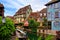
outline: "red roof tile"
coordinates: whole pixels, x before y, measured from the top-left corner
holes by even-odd
[[[39,13],[37,12],[32,12],[29,16],[28,18],[32,17],[36,19],[40,17]]]
[[[43,8],[39,13],[47,13],[47,8]]]
[[[26,6],[18,10],[15,15],[24,14],[25,14],[28,9],[31,9],[32,10],[30,5]]]

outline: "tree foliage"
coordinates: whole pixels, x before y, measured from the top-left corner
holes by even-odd
[[[37,33],[37,29],[40,24],[40,23],[33,19],[30,19],[29,22],[29,28],[31,29],[31,33],[28,33],[28,36],[30,40],[37,40],[38,38]]]
[[[16,30],[15,29],[13,21],[9,18],[5,18],[6,22],[6,23],[3,24],[2,21],[2,17],[0,17],[0,40],[10,40],[11,34],[12,33]]]
[[[25,24],[22,22],[18,24],[20,25],[18,26],[23,26]]]
[[[2,22],[2,17],[0,17],[0,25]]]
[[[47,40],[51,40],[55,37],[53,35],[49,35],[44,39]]]
[[[47,18],[44,17],[43,20],[44,21],[43,24],[44,27],[43,30],[42,40],[46,40],[45,39],[44,35],[45,36],[44,34],[44,30],[47,29],[48,23],[47,22]]]
[[[40,23],[33,19],[30,19],[29,22],[29,26],[32,31],[33,32],[37,32],[37,28],[40,24]]]
[[[46,27],[48,25],[47,20],[48,19],[44,18],[43,19],[44,23],[43,21],[43,26]]]
[[[30,19],[29,22],[29,27],[33,27],[31,28],[35,27],[37,27],[41,24],[40,23],[33,19]]]

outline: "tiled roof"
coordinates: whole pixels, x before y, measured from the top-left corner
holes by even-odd
[[[31,9],[32,10],[30,5],[26,6],[18,10],[15,15],[24,14],[25,14],[28,9]]]
[[[40,11],[36,12],[32,12],[29,16],[29,17],[27,18],[32,17],[36,19],[40,17],[40,13],[43,13],[41,14],[46,13],[47,13],[47,8],[44,8]]]
[[[47,17],[47,8],[44,8],[38,13],[41,14],[43,15],[39,17],[41,17]],[[44,15],[45,15],[46,16],[44,16]]]
[[[28,18],[32,17],[36,19],[40,17],[39,13],[37,12],[32,12],[29,16]]]
[[[12,16],[6,16],[8,17],[14,20],[14,17]]]
[[[47,13],[47,8],[43,8],[39,13]]]
[[[54,3],[60,2],[60,0],[53,0],[44,5],[47,6]]]

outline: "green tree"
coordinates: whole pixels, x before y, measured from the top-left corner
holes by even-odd
[[[31,29],[31,33],[28,33],[28,36],[30,40],[38,40],[37,31],[37,29],[40,24],[40,23],[33,19],[30,19],[29,22],[29,28]]]
[[[45,37],[44,30],[48,28],[47,25],[48,27],[47,18],[44,17],[43,20],[44,21],[43,24],[44,28],[43,26],[43,33],[42,40],[45,40]]]
[[[47,40],[51,40],[55,37],[53,35],[49,35],[44,39]]]
[[[22,22],[18,24],[20,25],[18,26],[23,26],[25,24]]]
[[[15,29],[13,21],[9,18],[5,18],[6,22],[6,23],[3,24],[2,21],[2,17],[0,17],[0,40],[10,40],[11,36],[11,35],[15,30]]]
[[[0,17],[0,25],[2,22],[2,17]]]
[[[43,19],[44,23],[43,21],[43,26],[46,27],[48,26],[47,22],[47,18],[44,17]]]

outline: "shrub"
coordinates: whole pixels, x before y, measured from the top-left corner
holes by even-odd
[[[44,39],[47,40],[53,40],[51,39],[55,36],[51,35],[49,35]]]
[[[13,21],[9,18],[4,18],[6,19],[6,23],[3,24],[2,21],[2,17],[0,17],[1,21],[0,19],[0,40],[10,40],[11,34],[12,33],[16,30],[15,29]]]

